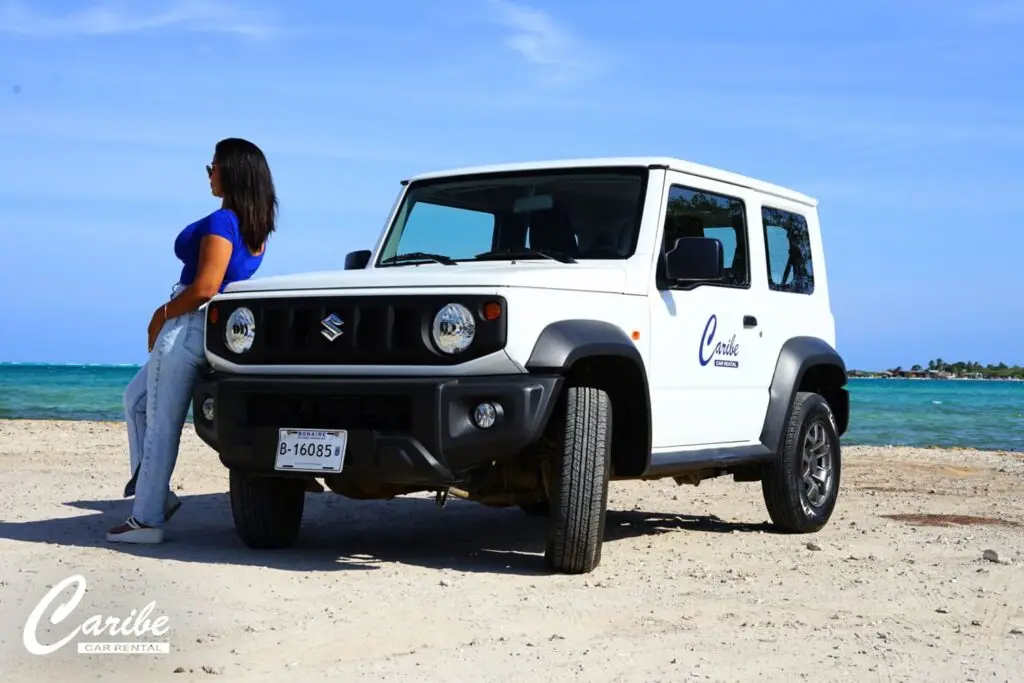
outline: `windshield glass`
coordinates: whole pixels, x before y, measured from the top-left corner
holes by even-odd
[[[641,216],[648,172],[646,168],[598,168],[540,172],[512,173],[422,181],[412,184],[403,200],[377,264],[398,265],[430,261],[431,258],[387,260],[411,254],[447,257],[456,261],[466,261],[489,252],[510,252],[510,258],[546,258],[523,250],[535,250],[567,256],[571,259],[626,259],[634,252]]]

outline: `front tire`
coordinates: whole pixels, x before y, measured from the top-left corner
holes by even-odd
[[[278,477],[254,477],[232,470],[230,474],[230,498],[236,533],[245,545],[252,549],[277,549],[291,546],[298,536],[304,510],[306,483],[303,479]]]
[[[762,481],[762,490],[768,512],[774,524],[786,533],[813,533],[824,527],[830,519],[836,504],[841,476],[841,447],[832,411],[826,400],[819,394],[800,391],[796,397],[780,450],[774,463],[766,468]]]
[[[611,457],[612,406],[606,392],[592,387],[568,386],[566,398],[565,420],[561,452],[555,462],[553,483],[550,501],[550,516],[545,561],[550,570],[561,573],[574,574],[589,573],[600,564],[604,536]]]

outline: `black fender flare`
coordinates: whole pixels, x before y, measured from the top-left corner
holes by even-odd
[[[625,357],[635,361],[640,368],[644,367],[643,360],[638,349],[621,328],[604,321],[581,319],[563,320],[551,323],[544,328],[537,340],[526,364],[526,369],[531,372],[544,371],[563,371],[569,369],[574,363],[583,358],[606,355]]]
[[[828,366],[841,374],[840,388],[845,386],[848,378],[846,365],[840,354],[828,342],[816,337],[802,336],[789,339],[783,345],[778,357],[769,391],[769,401],[760,440],[773,454],[777,452],[799,388],[807,372],[815,366]],[[842,401],[840,405],[831,406],[836,413],[837,426],[841,435],[848,424],[849,401]],[[844,399],[847,390],[841,389]]]
[[[639,372],[643,389],[643,397],[636,397],[643,402],[643,406],[647,435],[644,458],[649,459],[653,433],[650,390],[647,371],[642,355],[634,343],[620,327],[605,321],[582,319],[571,319],[553,322],[546,326],[539,336],[526,364],[527,371],[534,373],[551,372],[561,374],[567,371],[577,362],[590,357],[609,356],[624,358],[634,364]]]

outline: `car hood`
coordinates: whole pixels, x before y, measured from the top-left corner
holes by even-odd
[[[295,290],[402,288],[491,287],[523,287],[598,292],[622,293],[627,280],[624,262],[578,262],[574,264],[565,264],[531,260],[514,263],[460,263],[451,267],[433,263],[355,270],[336,270],[261,277],[231,284],[224,291],[229,294],[248,292]]]

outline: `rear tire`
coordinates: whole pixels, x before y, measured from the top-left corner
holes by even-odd
[[[808,392],[798,392],[779,452],[774,463],[766,468],[762,480],[762,491],[769,515],[776,526],[785,533],[813,533],[824,527],[830,519],[836,504],[841,476],[841,448],[833,413],[828,403],[821,395]]]
[[[299,478],[252,477],[233,470],[230,473],[230,498],[236,533],[245,545],[252,549],[277,549],[291,546],[298,536],[304,510],[306,482]]]
[[[600,564],[604,535],[611,457],[612,406],[606,392],[593,387],[569,386],[566,391],[565,421],[561,452],[554,463],[548,535],[545,554],[546,565],[552,571],[570,574],[589,573]]]

